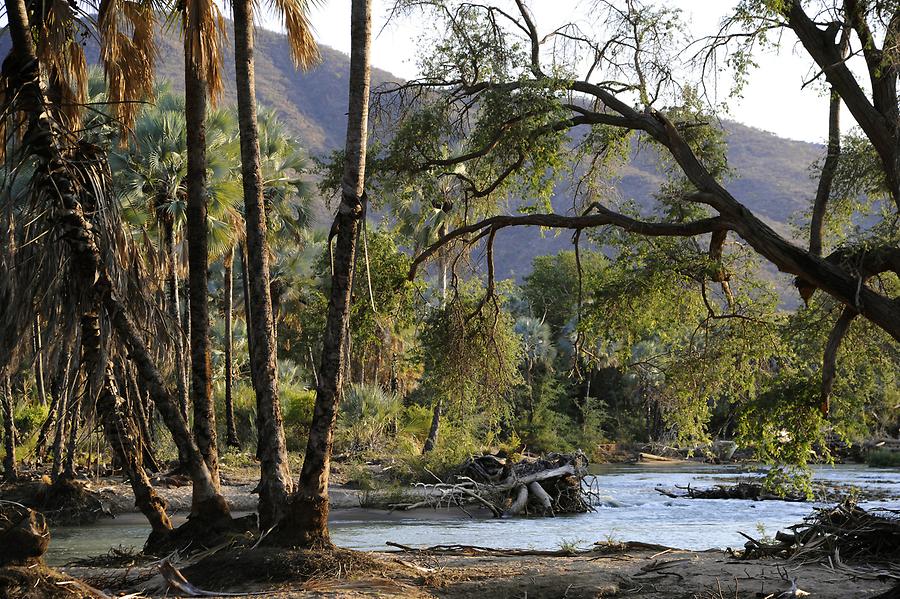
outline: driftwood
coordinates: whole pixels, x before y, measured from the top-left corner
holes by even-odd
[[[570,454],[549,454],[540,458],[529,458],[513,463],[502,457],[488,454],[471,458],[459,466],[455,474],[448,482],[440,481],[435,484],[418,483],[416,487],[424,489],[428,497],[417,502],[390,504],[391,509],[408,510],[423,507],[440,507],[478,505],[489,509],[494,517],[510,517],[523,514],[553,515],[593,511],[591,501],[596,493],[584,481],[589,461],[581,451]]]
[[[701,489],[693,488],[689,485],[684,487],[676,485],[675,489],[685,491],[681,493],[659,487],[654,488],[657,492],[671,498],[708,499],[733,499],[758,501],[771,500],[794,502],[806,502],[806,497],[794,494],[780,495],[767,491],[761,483],[742,482],[735,485],[719,485],[709,488]]]
[[[825,563],[833,569],[846,571],[857,577],[900,580],[900,510],[883,509],[868,511],[861,508],[852,500],[847,500],[832,508],[818,508],[802,523],[789,527],[789,532],[779,531],[773,541],[755,539],[743,533],[747,541],[739,557],[749,559],[779,557],[795,561]]]

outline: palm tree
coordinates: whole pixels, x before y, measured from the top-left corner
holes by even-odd
[[[208,296],[208,264],[209,260],[207,231],[208,187],[206,128],[208,101],[216,98],[222,90],[220,42],[224,35],[224,20],[217,6],[208,0],[188,0],[182,4],[183,16],[185,72],[185,115],[187,130],[187,156],[186,211],[187,215],[188,277],[191,371],[194,423],[194,435],[216,485],[218,486],[218,458],[211,374]]]
[[[349,84],[349,108],[340,204],[332,228],[332,235],[336,236],[331,286],[313,419],[310,428],[307,447],[296,493],[291,502],[291,510],[277,532],[283,542],[311,545],[330,545],[327,521],[329,509],[328,486],[336,410],[341,398],[349,317],[357,238],[366,212],[366,201],[364,188],[370,81],[371,0],[353,0],[351,11],[351,58]]]
[[[180,331],[181,313],[179,294],[179,249],[182,245],[181,233],[186,216],[187,158],[187,124],[184,115],[185,101],[183,96],[173,94],[167,85],[157,90],[154,104],[142,112],[137,119],[129,147],[111,156],[113,167],[118,176],[123,201],[132,225],[142,230],[148,228],[155,231],[162,247],[166,284],[166,305],[174,330],[173,338],[176,381],[183,418],[187,419],[188,403],[183,337]],[[223,253],[231,246],[237,231],[233,224],[239,217],[236,207],[239,197],[239,184],[232,165],[236,157],[234,138],[234,123],[228,110],[214,110],[209,113],[206,120],[209,182],[208,192],[209,208],[206,221],[207,237],[212,242],[212,254]]]
[[[309,221],[310,203],[311,196],[307,185],[300,176],[308,170],[307,159],[299,140],[292,137],[274,111],[264,110],[258,114],[258,137],[260,144],[260,165],[263,182],[263,194],[266,213],[267,236],[273,239],[275,248],[281,245],[290,247],[294,256],[297,245],[301,243]],[[235,447],[239,444],[234,422],[233,395],[233,263],[236,246],[227,249],[223,261],[224,272],[225,354],[225,404],[227,445]],[[234,222],[238,229],[234,237],[239,240],[242,264],[246,253],[244,235],[245,225],[243,219]],[[243,292],[245,299],[249,299],[249,280],[245,269],[242,274]],[[277,334],[278,302],[273,301],[272,325]],[[274,258],[277,263],[282,258],[276,254]]]
[[[245,211],[247,255],[244,272],[248,273],[249,293],[247,300],[249,311],[248,337],[251,350],[251,376],[257,399],[258,437],[258,455],[261,467],[259,510],[261,527],[267,527],[278,521],[292,489],[279,401],[277,392],[276,345],[272,316],[271,285],[270,281],[266,215],[255,92],[255,80],[253,50],[253,5],[251,0],[234,0],[232,4],[234,21],[236,79]],[[317,51],[306,16],[307,0],[280,0],[271,3],[283,18],[295,63],[300,66],[311,64],[317,56]]]
[[[194,485],[195,509],[228,515],[227,506],[219,494],[183,419],[155,364],[124,295],[119,295],[130,276],[107,258],[118,250],[114,206],[103,204],[109,197],[106,157],[85,146],[71,143],[72,132],[60,128],[70,121],[58,118],[59,96],[50,97],[43,88],[44,74],[59,65],[60,43],[79,43],[68,36],[70,23],[55,19],[51,26],[63,29],[63,37],[47,35],[47,27],[32,28],[24,0],[6,0],[8,27],[12,44],[5,71],[17,75],[8,79],[3,109],[9,114],[22,116],[13,122],[28,127],[29,136],[10,136],[22,140],[16,159],[25,167],[34,168],[27,194],[16,197],[16,205],[40,217],[29,221],[30,225],[41,225],[54,234],[38,237],[26,250],[64,259],[40,262],[40,268],[58,268],[52,272],[29,272],[43,281],[63,281],[78,303],[66,307],[79,315],[86,332],[111,330],[137,370],[170,431],[180,452],[185,455]],[[135,458],[135,447],[107,434],[107,439],[128,471],[137,502],[155,529],[166,530],[165,510],[142,471],[139,455]],[[4,319],[0,370],[5,370],[9,356],[22,339],[21,322],[31,322],[15,315],[33,309],[38,299],[33,279],[24,284],[7,276],[2,294],[10,298],[10,285],[14,285],[13,294],[23,299],[2,314]],[[106,432],[127,426],[115,408],[118,395],[108,371],[91,373],[100,385],[100,392],[114,400],[98,407]],[[43,286],[40,290],[44,303],[58,299],[65,289],[57,282],[55,293]],[[21,244],[2,245],[5,254],[23,249]],[[96,327],[94,315],[108,319],[109,327]],[[67,75],[79,72],[77,64],[55,74]],[[72,317],[60,320],[61,326],[72,328]],[[142,293],[141,287],[136,286],[128,292]],[[57,265],[67,268],[62,277]],[[114,45],[129,38],[123,34]],[[148,74],[142,71],[134,74],[135,78]],[[109,43],[104,34],[101,46]],[[57,55],[47,58],[48,51]]]

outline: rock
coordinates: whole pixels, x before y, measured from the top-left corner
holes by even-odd
[[[0,566],[25,563],[38,559],[46,552],[50,538],[49,530],[44,516],[40,513],[18,504],[6,502],[0,502]]]

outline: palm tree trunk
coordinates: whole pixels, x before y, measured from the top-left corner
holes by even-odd
[[[75,183],[69,174],[69,167],[61,158],[57,145],[58,137],[46,110],[47,102],[41,85],[40,64],[35,54],[24,0],[5,0],[9,31],[13,47],[5,62],[5,69],[17,76],[8,81],[7,97],[15,99],[16,107],[29,119],[31,152],[40,160],[34,178],[44,188],[40,191],[53,203],[49,206],[60,213],[57,219],[58,237],[66,243],[72,255],[73,276],[77,277],[89,305],[104,306],[112,326],[138,371],[171,433],[180,453],[185,456],[194,487],[194,501],[191,512],[208,516],[229,516],[229,511],[214,482],[184,420],[152,359],[142,336],[114,291],[114,286],[106,269],[94,233],[84,214]],[[77,417],[73,410],[72,438],[75,432]]]
[[[7,482],[15,482],[18,478],[15,456],[15,438],[16,434],[15,427],[12,393],[8,375],[0,383],[0,402],[3,414],[4,430],[4,445],[5,455],[3,463],[4,473],[4,477]]]
[[[292,486],[277,388],[276,351],[275,333],[272,324],[272,308],[266,232],[266,219],[261,171],[255,91],[253,23],[252,16],[253,4],[251,0],[233,0],[236,80],[246,227],[247,261],[244,265],[244,273],[249,273],[249,296],[245,295],[248,301],[248,335],[251,351],[251,373],[257,400],[258,456],[260,460],[259,513],[261,528],[267,528],[279,521]]]
[[[47,401],[45,383],[43,355],[43,351],[40,326],[40,316],[36,314],[33,324],[33,347],[35,366],[35,377],[37,394],[40,405],[46,405]]]
[[[176,263],[174,227],[171,216],[167,216],[163,221],[163,234],[165,238],[166,286],[166,301],[168,310],[174,329],[172,338],[174,347],[176,384],[179,405],[184,419],[188,419],[188,397],[183,340],[181,328],[180,307]]]
[[[214,407],[212,397],[209,328],[208,299],[207,177],[206,136],[205,124],[207,109],[207,82],[194,51],[192,35],[185,35],[185,112],[187,136],[187,236],[189,271],[189,306],[192,402],[194,418],[193,428],[195,439],[206,463],[215,486],[219,486],[218,458]],[[186,24],[187,31],[199,28],[198,11],[196,7],[188,12],[192,21]]]
[[[225,395],[226,429],[227,434],[226,445],[233,447],[241,447],[237,435],[235,422],[233,400],[233,273],[234,247],[230,247],[224,258],[224,280],[225,344]]]
[[[248,262],[247,255],[247,251],[245,243],[241,243],[239,247],[240,252],[239,256],[241,264],[241,278],[244,308],[245,324],[247,337],[248,355],[249,362],[253,365],[254,355],[253,339],[250,333],[250,322],[251,316],[249,278],[247,267]],[[255,376],[251,368],[251,383],[255,391],[256,385]]]
[[[370,74],[371,0],[353,0],[351,10],[351,58],[349,88],[349,107],[341,201],[332,230],[337,238],[334,254],[334,263],[315,406],[303,466],[289,512],[277,531],[277,541],[293,545],[330,545],[327,521],[329,509],[328,486],[335,420],[342,390],[344,364],[348,357],[343,350],[347,338],[356,248],[362,220],[365,216],[366,197],[364,192]]]
[[[90,310],[82,316],[82,362],[89,379],[98,379],[99,386],[96,396],[96,408],[106,440],[113,452],[116,462],[124,469],[135,496],[135,504],[148,520],[151,526],[151,541],[164,539],[172,529],[172,525],[166,513],[164,500],[155,492],[143,467],[138,435],[128,415],[125,403],[119,394],[111,362],[102,356],[102,345],[99,312]],[[99,377],[94,377],[99,367],[103,369]]]
[[[68,342],[64,347],[57,352],[56,364],[51,375],[50,393],[51,401],[47,416],[39,431],[35,447],[35,454],[40,457],[44,456],[48,435],[52,427],[59,419],[64,417],[65,408],[63,400],[71,354]]]

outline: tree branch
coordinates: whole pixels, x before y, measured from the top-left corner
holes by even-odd
[[[488,229],[494,231],[511,226],[538,226],[550,228],[578,230],[607,225],[613,225],[634,233],[649,236],[694,236],[731,228],[730,222],[722,217],[708,218],[686,223],[657,223],[636,220],[601,207],[597,206],[598,213],[579,216],[567,216],[555,214],[505,215],[491,217],[470,225],[458,228],[448,232],[413,259],[408,276],[410,280],[414,279],[419,266],[426,261],[445,245],[459,238]]]

